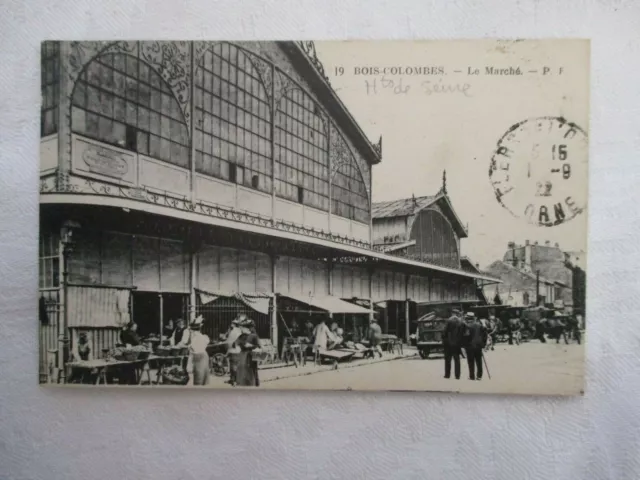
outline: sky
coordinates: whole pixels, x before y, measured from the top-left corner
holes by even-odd
[[[569,193],[584,211],[560,225],[546,227],[530,224],[522,212],[534,194],[534,183],[526,181],[513,170],[521,171],[527,163],[531,172],[531,150],[521,151],[535,139],[543,141],[544,159],[533,163],[535,179],[550,179],[546,166],[550,159],[551,139],[525,131],[515,140],[518,149],[511,161],[515,188],[503,201],[517,216],[498,202],[489,176],[490,164],[498,142],[513,125],[528,119],[543,117],[562,117],[588,131],[589,105],[589,44],[581,41],[535,41],[506,42],[470,41],[316,42],[317,54],[334,89],[370,140],[375,142],[382,136],[382,162],[373,168],[373,202],[435,194],[442,185],[442,173],[446,169],[448,194],[458,215],[468,227],[469,237],[462,240],[461,253],[484,267],[503,256],[509,241],[524,244],[525,240],[558,243],[563,250],[586,250],[587,228],[587,149],[580,150],[571,146],[571,178],[563,182],[553,178],[555,192]],[[522,75],[487,75],[485,67],[521,69]],[[393,72],[392,67],[413,68],[413,72]],[[386,74],[372,71],[387,68]]]

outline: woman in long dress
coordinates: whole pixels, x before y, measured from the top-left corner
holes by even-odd
[[[326,324],[325,318],[322,318],[319,324],[315,327],[313,335],[314,339],[313,347],[314,355],[314,363],[321,363],[320,356],[321,353],[327,350],[329,338],[330,331]]]
[[[191,332],[189,340],[189,348],[192,359],[193,383],[194,386],[201,386],[209,384],[209,356],[206,349],[210,341],[209,337],[201,332],[203,318],[200,314],[190,326]]]
[[[253,321],[249,319],[243,325],[243,332],[236,341],[236,344],[239,348],[237,368],[236,383],[239,386],[259,386],[257,362],[253,358],[253,352],[260,347],[259,339]]]

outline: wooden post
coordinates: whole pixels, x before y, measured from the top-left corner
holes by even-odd
[[[193,139],[195,134],[195,85],[196,81],[195,77],[196,69],[196,64],[194,43],[193,40],[190,44],[190,69],[191,79],[189,87],[190,91],[189,105],[190,113],[190,138]],[[196,169],[195,160],[196,146],[194,141],[191,141],[191,147],[189,153],[189,160],[190,172],[189,176],[190,184],[190,196],[191,202],[195,202],[197,198],[196,191]]]
[[[62,264],[63,270],[62,274],[63,282],[63,311],[62,322],[58,321],[58,373],[59,383],[66,383],[66,369],[67,351],[69,346],[68,329],[68,318],[69,314],[68,291],[69,287],[68,274],[68,264],[69,248],[66,242],[61,242],[63,263]]]
[[[369,294],[369,322],[373,321],[374,315],[374,311],[373,288],[373,270],[372,268],[368,268],[368,272]],[[386,329],[384,333],[387,333]]]
[[[272,298],[271,321],[271,340],[277,353],[279,351],[278,338],[278,331],[277,314],[278,316],[277,307],[276,278],[277,256],[271,254],[271,264]]]
[[[327,264],[328,274],[328,293],[330,296],[333,295],[333,281],[332,277],[333,267],[333,257],[329,256]]]
[[[195,248],[191,247],[189,250],[190,264],[190,285],[189,291],[190,295],[189,302],[189,324],[195,320],[196,314],[196,296],[195,289],[197,281],[197,252],[194,252]]]
[[[158,293],[159,303],[159,334],[161,339],[162,339],[163,327],[163,300],[162,293]]]
[[[409,275],[405,273],[405,332],[405,336],[407,344],[410,344],[410,313],[409,308],[410,304],[408,287],[409,283]]]

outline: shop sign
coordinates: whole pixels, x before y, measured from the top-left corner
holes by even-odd
[[[125,176],[129,169],[127,162],[119,152],[107,149],[103,147],[88,145],[82,155],[82,159],[88,167],[90,172],[103,175],[117,178],[121,178]]]

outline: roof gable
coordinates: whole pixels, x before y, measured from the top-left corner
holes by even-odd
[[[433,205],[438,203],[444,215],[449,219],[457,235],[461,238],[466,238],[468,234],[467,230],[456,213],[447,194],[441,190],[438,194],[431,196],[414,197],[382,202],[373,203],[372,208],[372,217],[375,223],[375,219],[413,216]]]

